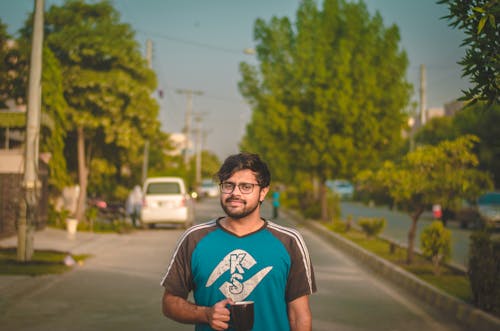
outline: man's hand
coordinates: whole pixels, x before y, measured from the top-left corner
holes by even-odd
[[[229,309],[226,308],[226,305],[235,303],[230,299],[226,299],[221,301],[220,301],[213,306],[208,309],[206,315],[209,322],[210,327],[216,330],[225,330],[229,327],[230,313]]]

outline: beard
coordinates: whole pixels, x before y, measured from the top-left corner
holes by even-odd
[[[220,202],[221,206],[224,211],[230,218],[235,219],[241,219],[253,213],[257,209],[260,204],[258,200],[254,204],[249,204],[248,201],[237,198],[231,195],[231,196],[224,200],[221,197]],[[235,201],[239,201],[243,204],[242,209],[240,207],[236,210],[232,208],[227,206],[227,203],[234,200]]]

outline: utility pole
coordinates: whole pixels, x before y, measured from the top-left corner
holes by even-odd
[[[144,183],[147,177],[148,170],[149,156],[149,140],[145,141],[143,158],[142,175],[142,183]],[[151,39],[147,39],[146,44],[146,58],[149,70],[150,69],[152,69],[152,55],[153,47]]]
[[[420,67],[420,125],[423,126],[426,122],[426,69],[424,64],[421,64]]]
[[[33,242],[35,221],[37,216],[37,207],[39,198],[40,184],[38,176],[39,137],[40,129],[41,105],[41,84],[42,62],[43,28],[44,0],[35,0],[34,10],[32,44],[29,77],[26,130],[23,188],[26,197],[21,203],[18,224],[18,237],[17,260],[21,262],[26,262],[31,261],[33,253]]]
[[[200,185],[201,181],[202,154],[203,144],[202,134],[205,132],[202,129],[202,124],[203,116],[207,114],[205,113],[195,113],[194,116],[195,121],[197,124],[195,129],[196,137],[196,163],[195,182],[196,186]]]
[[[195,178],[196,182],[196,186],[200,185],[201,181],[201,173],[202,157],[201,152],[202,154],[202,143],[201,139],[202,129],[202,120],[201,116],[197,116],[196,115],[195,120],[198,124],[196,130],[196,173]]]
[[[191,118],[193,103],[193,95],[202,95],[203,93],[202,91],[198,91],[187,89],[177,89],[177,93],[181,94],[185,94],[187,98],[187,104],[185,118],[185,127],[183,131],[185,136],[184,157],[184,163],[187,167],[189,162],[188,154],[190,138],[191,128]]]

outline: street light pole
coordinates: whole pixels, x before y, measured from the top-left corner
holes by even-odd
[[[33,241],[35,221],[37,214],[37,208],[39,196],[40,184],[37,176],[38,172],[39,141],[41,108],[41,84],[42,62],[43,26],[44,0],[35,0],[33,24],[32,47],[31,52],[28,95],[25,150],[23,186],[25,197],[24,201],[21,201],[19,218],[18,223],[18,237],[17,260],[21,262],[31,261],[33,253]]]
[[[421,64],[420,67],[420,125],[422,128],[425,124],[427,119],[426,116],[426,68],[424,64]]]

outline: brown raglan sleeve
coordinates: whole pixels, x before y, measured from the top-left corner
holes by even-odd
[[[189,235],[184,235],[180,240],[174,252],[165,274],[161,282],[161,284],[166,290],[172,294],[183,298],[187,298],[190,291],[193,290],[193,286],[191,274],[191,255],[192,245],[189,244],[192,239]]]
[[[286,301],[290,302],[305,295],[309,295],[317,291],[313,267],[307,247],[302,237],[298,231],[291,229],[287,239],[287,249],[289,252],[291,260],[291,264],[286,287]]]

